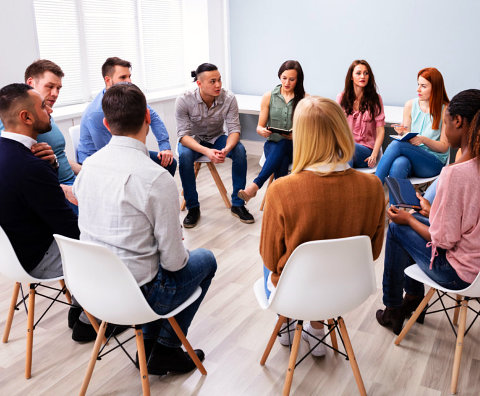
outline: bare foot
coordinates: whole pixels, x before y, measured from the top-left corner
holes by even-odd
[[[243,199],[247,203],[251,198],[255,197],[257,192],[260,188],[254,183],[252,183],[246,187],[245,190],[239,190],[238,194],[237,194],[239,198]]]

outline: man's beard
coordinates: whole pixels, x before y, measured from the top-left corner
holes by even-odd
[[[52,127],[51,123],[51,119],[50,117],[48,123],[42,123],[38,121],[37,120],[33,126],[33,129],[39,134],[43,134],[51,131]]]

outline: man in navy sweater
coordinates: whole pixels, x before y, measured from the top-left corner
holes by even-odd
[[[0,90],[0,117],[6,129],[0,138],[0,209],[0,224],[9,238],[20,262],[27,272],[39,278],[47,278],[61,275],[62,271],[60,254],[53,237],[54,232],[73,238],[79,238],[79,231],[76,217],[66,202],[64,194],[59,184],[56,169],[47,161],[38,158],[29,150],[36,141],[38,135],[50,131],[51,127],[50,115],[52,111],[41,97],[39,93],[26,84],[10,84]]]

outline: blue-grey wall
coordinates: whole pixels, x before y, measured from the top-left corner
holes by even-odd
[[[422,67],[436,66],[443,74],[449,97],[464,89],[480,87],[480,0],[371,0],[367,1],[353,0],[230,0],[230,42],[232,91],[241,94],[261,95],[278,83],[277,70],[285,59],[297,59],[302,65],[305,75],[305,88],[308,93],[334,98],[343,88],[346,71],[352,60],[360,58],[368,61],[372,67],[378,87],[386,105],[403,105],[406,100],[416,96],[416,74]]]

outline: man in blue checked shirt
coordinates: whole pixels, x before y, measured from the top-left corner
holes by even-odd
[[[104,115],[102,108],[102,100],[106,91],[115,84],[121,82],[131,82],[131,63],[116,57],[111,57],[106,60],[102,67],[102,73],[106,87],[95,98],[82,115],[80,134],[80,140],[78,148],[78,158],[80,163],[106,145],[110,140],[112,136],[103,123]],[[151,129],[158,142],[159,152],[150,151],[149,153],[152,160],[166,169],[174,177],[177,164],[170,147],[169,136],[164,124],[156,112],[148,106],[151,117]]]

